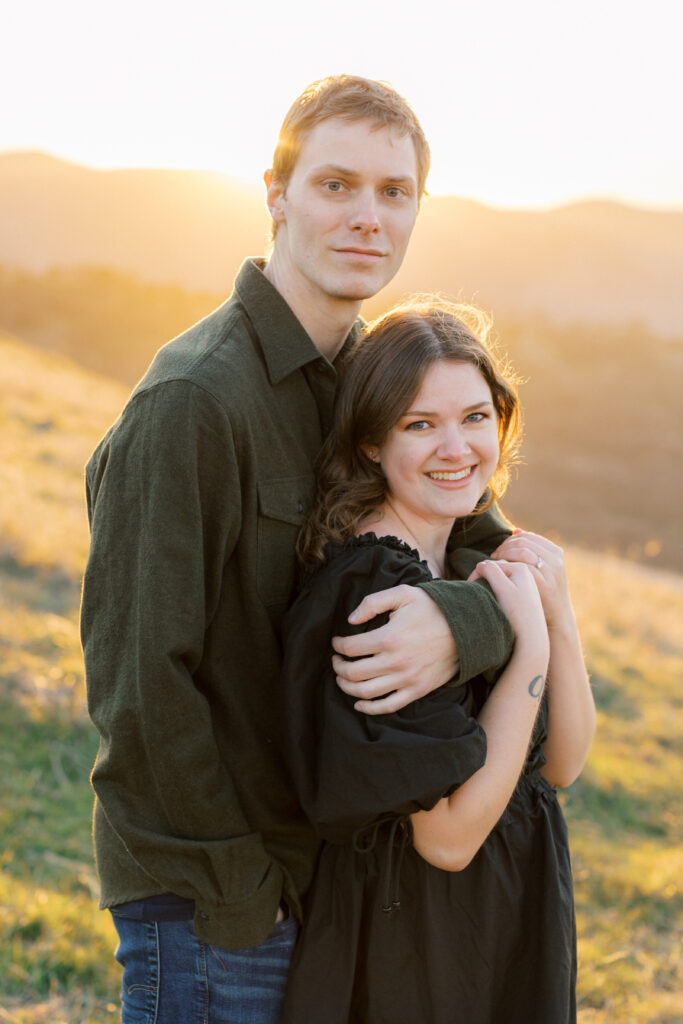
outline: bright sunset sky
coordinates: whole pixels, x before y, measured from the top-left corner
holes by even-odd
[[[310,81],[332,73],[354,73],[387,80],[412,103],[429,138],[433,155],[429,192],[457,194],[500,206],[545,206],[585,197],[610,197],[641,205],[683,208],[683,76],[681,54],[683,0],[409,0],[340,0],[336,2],[231,0],[153,0],[16,0],[4,9],[0,66],[0,150],[42,150],[97,167],[146,166],[214,169],[257,185],[270,160],[279,125],[289,104]]]

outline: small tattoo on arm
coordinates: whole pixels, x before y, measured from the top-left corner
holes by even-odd
[[[543,692],[545,681],[544,677],[538,674],[530,683],[528,689],[529,694],[535,699],[539,700]]]

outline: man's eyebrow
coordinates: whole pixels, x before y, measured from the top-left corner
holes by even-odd
[[[326,173],[338,174],[347,177],[359,177],[361,172],[335,164],[321,164],[312,168],[311,173],[315,175]],[[416,180],[414,175],[408,174],[387,175],[385,180],[389,182],[400,184],[409,184],[416,185]]]

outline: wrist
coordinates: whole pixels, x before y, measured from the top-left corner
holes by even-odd
[[[549,661],[550,648],[547,636],[517,638],[513,654],[515,664],[533,671],[538,674],[546,675]]]
[[[571,607],[555,617],[548,617],[547,624],[548,632],[555,639],[569,639],[576,635],[578,629],[573,610]]]

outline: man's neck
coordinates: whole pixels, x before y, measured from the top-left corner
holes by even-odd
[[[306,288],[306,282],[296,282],[286,273],[273,253],[271,257],[263,268],[263,273],[284,299],[304,328],[318,350],[330,361],[336,357],[360,312],[361,300],[355,301],[334,298],[328,295],[323,295],[312,287]]]

